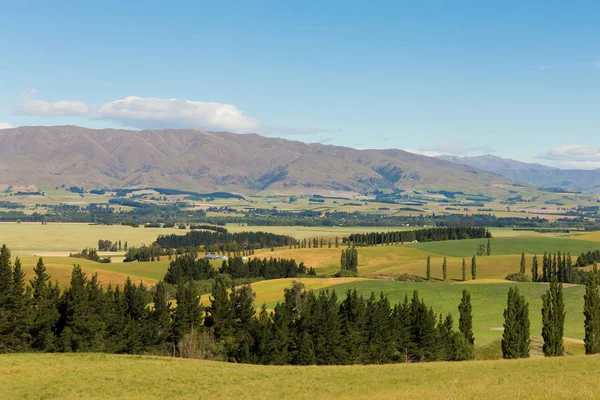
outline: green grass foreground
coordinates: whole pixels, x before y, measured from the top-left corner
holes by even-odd
[[[307,367],[241,365],[184,359],[98,354],[15,354],[0,356],[0,398],[12,399],[217,399],[240,398],[281,399],[285,398],[302,399],[346,398],[361,399],[477,399],[481,398],[498,399],[596,399],[600,389],[600,356],[582,356],[512,360],[428,363],[407,365]]]

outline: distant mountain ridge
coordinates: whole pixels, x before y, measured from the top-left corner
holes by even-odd
[[[492,155],[487,155],[471,157],[462,157],[442,155],[437,158],[463,165],[467,165],[482,170],[501,175],[514,180],[522,182],[526,182],[534,185],[548,187],[561,187],[569,190],[596,193],[600,193],[600,169],[594,170],[560,169],[533,163],[527,163],[510,159],[503,158]]]
[[[513,186],[513,180],[468,166],[398,150],[363,150],[315,143],[311,144],[250,134],[237,134],[226,132],[209,132],[189,129],[177,130],[151,130],[139,131],[112,129],[95,130],[74,126],[55,126],[51,127],[23,127],[0,130],[0,185],[37,185],[45,188],[61,184],[82,186],[87,189],[107,187],[158,187],[210,191],[286,193],[324,193],[344,192],[363,193],[384,188],[411,190],[451,190],[469,193],[485,193],[492,196],[506,194]]]

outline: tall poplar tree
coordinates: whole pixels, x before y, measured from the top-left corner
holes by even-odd
[[[543,351],[545,356],[562,356],[564,352],[563,340],[564,324],[565,317],[563,293],[563,286],[554,278],[550,284],[550,288],[542,297],[542,301],[543,305],[542,310],[542,336],[544,340]]]
[[[462,263],[462,280],[465,281],[467,280],[466,263],[466,259],[463,258]]]
[[[594,262],[592,271],[588,273],[584,298],[584,313],[585,319],[584,323],[585,335],[584,341],[586,354],[595,354],[600,353],[600,290],[598,284],[598,273],[597,264]]]
[[[443,280],[446,281],[447,279],[447,260],[445,256],[444,259],[442,268],[443,276]]]
[[[490,256],[492,252],[491,247],[491,241],[489,238],[487,242],[487,247],[486,252],[487,256]]]
[[[476,278],[477,273],[477,269],[476,256],[473,256],[471,262],[471,271],[472,279],[475,280]]]
[[[533,259],[531,272],[532,278],[532,282],[537,282],[538,280],[538,260],[537,255],[534,255]]]
[[[463,290],[461,302],[458,307],[459,311],[459,330],[465,337],[468,342],[472,345],[474,344],[474,337],[472,327],[472,311],[471,298],[470,294],[467,290]]]
[[[524,251],[521,256],[520,267],[520,274],[523,275],[525,274],[526,264],[525,255]]]
[[[426,276],[427,280],[430,280],[431,278],[431,257],[429,256],[427,257],[426,272]]]
[[[507,307],[504,311],[504,328],[501,345],[503,358],[507,359],[522,358],[528,358],[530,351],[530,336],[529,305],[525,300],[524,296],[520,295],[518,287],[509,288],[507,303]]]

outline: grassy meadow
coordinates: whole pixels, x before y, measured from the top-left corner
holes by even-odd
[[[3,399],[110,399],[114,398],[141,399],[226,399],[249,398],[274,399],[416,399],[478,399],[482,398],[505,399],[595,399],[600,389],[600,356],[583,356],[489,361],[443,362],[392,365],[304,367],[290,366],[266,366],[234,364],[189,359],[99,354],[0,354],[0,392]]]

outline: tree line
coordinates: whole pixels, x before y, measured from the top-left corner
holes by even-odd
[[[316,276],[316,272],[312,267],[307,268],[302,261],[298,265],[294,259],[272,258],[267,259],[253,258],[245,262],[241,257],[229,258],[228,260],[224,260],[220,268],[216,270],[208,259],[197,259],[191,254],[186,254],[172,261],[164,277],[164,281],[171,284],[177,284],[188,281],[195,281],[212,279],[216,278],[221,274],[228,274],[232,279],[245,278],[262,278],[266,279],[289,278],[305,276]]]
[[[552,253],[544,252],[541,262],[536,254],[532,259],[531,268],[531,281],[536,282],[551,282],[554,278],[560,283],[583,284],[587,281],[588,272],[579,268],[577,264],[573,262],[572,256],[568,253],[560,253],[562,252]],[[525,275],[527,261],[524,253],[522,253],[520,264],[519,273],[509,275],[509,279],[514,280],[524,281],[529,280]]]
[[[166,284],[160,282],[152,292],[142,284],[136,285],[128,279],[123,287],[110,285],[105,290],[98,282],[97,275],[88,278],[79,266],[74,266],[69,287],[63,290],[52,282],[41,257],[35,269],[30,285],[26,286],[20,260],[16,258],[13,267],[8,249],[4,245],[0,252],[0,353],[31,351],[50,352],[97,352],[138,354],[147,353],[218,359],[228,361],[265,364],[321,364],[385,363],[411,361],[457,360],[472,358],[473,340],[470,298],[465,291],[459,309],[460,314],[459,331],[454,331],[452,315],[439,316],[414,292],[412,298],[392,307],[385,295],[365,298],[350,290],[341,302],[334,291],[325,290],[318,293],[304,290],[303,285],[295,282],[291,288],[285,290],[284,300],[270,313],[264,305],[257,314],[254,305],[254,295],[249,284],[238,288],[225,286],[223,279],[216,279],[211,292],[210,305],[202,307],[195,287],[189,282],[179,282],[175,294],[176,308],[171,303]]]
[[[529,305],[524,296],[520,294],[517,286],[509,289],[506,308],[504,312],[504,329],[501,343],[503,358],[527,358],[530,354],[530,332]],[[563,290],[563,284],[558,282],[558,276],[553,276],[550,282],[550,287],[542,297],[542,337],[544,341],[542,349],[545,356],[562,356],[564,352],[563,336],[564,332],[564,322],[566,317]],[[586,354],[595,354],[600,353],[600,290],[598,280],[598,272],[597,265],[593,263],[593,270],[586,276],[583,315],[584,313],[584,329],[585,333],[584,342]]]
[[[252,247],[258,249],[276,246],[286,246],[295,243],[295,239],[289,236],[263,232],[250,232],[228,233],[217,232],[202,230],[194,230],[183,235],[172,234],[159,236],[156,241],[162,248],[175,248],[192,246],[195,247],[203,246],[207,247],[215,245],[224,250],[224,244],[234,242],[239,243],[248,248]]]
[[[341,271],[347,271],[352,272],[356,274],[358,273],[358,250],[353,246],[343,250],[342,249],[340,263],[341,261]]]
[[[351,234],[344,240],[357,246],[391,245],[414,241],[423,242],[470,239],[483,238],[492,238],[491,234],[485,227],[458,226],[453,227],[437,227],[414,230],[364,233]]]

